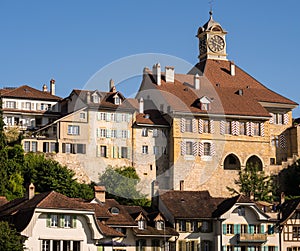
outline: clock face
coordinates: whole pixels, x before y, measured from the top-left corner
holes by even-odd
[[[211,37],[208,41],[208,47],[209,47],[211,51],[215,52],[219,52],[224,49],[225,45],[224,39],[221,36],[215,35]]]
[[[206,39],[201,39],[203,40],[200,40],[199,44],[199,48],[200,52],[201,55],[205,53],[207,49]]]

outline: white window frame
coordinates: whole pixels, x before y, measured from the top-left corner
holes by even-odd
[[[144,154],[148,154],[149,152],[148,145],[143,145],[142,148],[142,153]]]
[[[68,125],[68,135],[80,135],[80,126],[76,125]]]

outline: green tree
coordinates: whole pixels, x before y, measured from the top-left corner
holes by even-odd
[[[24,176],[24,180],[25,184],[32,183],[34,184],[37,192],[55,191],[63,194],[69,197],[78,197],[88,199],[92,199],[94,195],[92,185],[82,184],[78,183],[74,177],[75,173],[71,170],[64,166],[62,166],[56,161],[52,159],[47,158],[42,154],[29,153],[25,155]]]
[[[135,168],[131,167],[123,167],[115,168],[108,166],[105,171],[99,178],[100,183],[98,184],[105,186],[109,198],[113,198],[117,200],[120,204],[131,205],[150,206],[150,201],[146,197],[146,195],[137,190],[137,185],[140,180],[136,172]]]
[[[269,202],[273,201],[274,195],[273,197],[274,186],[273,179],[270,177],[265,175],[264,171],[259,171],[258,166],[250,163],[244,169],[239,172],[239,176],[237,180],[235,180],[235,184],[240,188],[237,190],[233,188],[227,187],[228,190],[234,194],[243,194],[249,197],[253,195],[255,201],[269,201]]]
[[[0,224],[0,251],[21,251],[25,250],[23,248],[24,238],[19,234],[18,234],[16,230],[6,222],[1,221]]]

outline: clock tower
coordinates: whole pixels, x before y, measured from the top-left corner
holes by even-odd
[[[198,36],[199,42],[199,55],[198,57],[200,62],[204,60],[208,59],[227,60],[226,47],[226,42],[225,37],[227,33],[221,26],[220,24],[213,19],[212,15],[212,11],[210,11],[210,18],[208,22],[198,29],[197,38]]]

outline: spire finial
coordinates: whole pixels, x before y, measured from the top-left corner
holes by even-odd
[[[209,12],[211,18],[213,14],[213,4],[214,0],[209,0],[210,7],[210,11]]]

